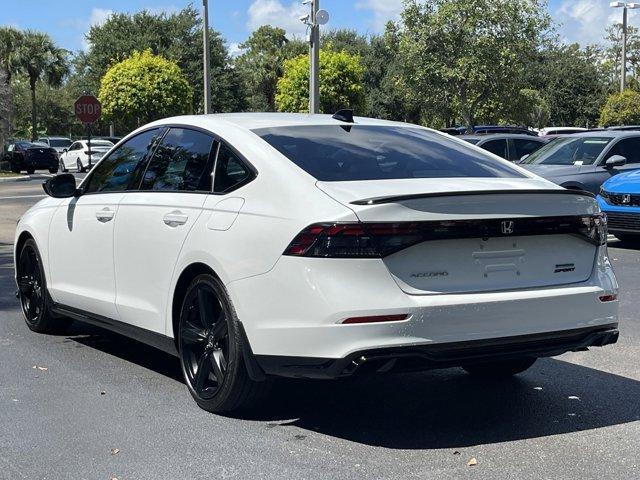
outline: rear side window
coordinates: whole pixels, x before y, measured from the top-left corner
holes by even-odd
[[[160,132],[160,129],[152,129],[141,133],[130,139],[116,149],[106,158],[101,161],[92,171],[89,179],[84,188],[84,193],[111,192],[123,191],[127,189],[136,169],[143,165],[145,160],[150,152],[153,141]]]
[[[171,128],[161,141],[156,150],[143,177],[141,190],[172,191],[211,191],[211,175],[213,167],[213,161],[211,153],[215,142],[212,136],[199,131],[181,128]]]
[[[543,144],[537,141],[520,139],[512,139],[515,151],[515,154],[513,160],[520,160],[524,155],[529,155],[539,149]]]
[[[251,171],[244,163],[230,148],[221,143],[218,154],[215,168],[214,193],[225,193],[233,190],[243,185],[252,178],[253,175]]]
[[[417,128],[394,126],[308,126],[278,127],[254,130],[254,132],[298,166],[317,179],[323,181],[347,181],[393,179],[465,177],[523,177],[522,174],[465,144],[440,134]]]
[[[507,139],[501,139],[495,140],[488,141],[482,144],[480,147],[503,158],[508,158],[507,143]]]

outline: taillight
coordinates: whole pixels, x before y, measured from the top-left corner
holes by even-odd
[[[284,255],[313,257],[346,258],[381,258],[420,242],[424,239],[417,224],[413,223],[391,223],[387,224],[361,223],[343,223],[339,224],[315,224],[306,228],[293,240],[285,251]]]

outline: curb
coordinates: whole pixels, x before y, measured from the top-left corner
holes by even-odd
[[[24,181],[32,179],[28,176],[16,176],[14,177],[0,177],[0,183],[4,182],[15,181]]]

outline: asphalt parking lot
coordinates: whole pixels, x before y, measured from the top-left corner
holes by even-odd
[[[273,479],[369,478],[374,479],[480,478],[485,479],[597,478],[636,479],[640,465],[640,319],[640,252],[612,241],[610,251],[621,286],[621,338],[616,345],[539,361],[532,369],[515,379],[496,383],[473,379],[458,369],[377,378],[364,383],[284,382],[277,384],[269,404],[249,418],[232,418],[205,413],[195,405],[183,384],[177,359],[125,338],[77,323],[63,336],[34,335],[24,324],[14,294],[12,247],[15,224],[20,215],[43,195],[40,176],[26,181],[0,181],[0,479],[198,479],[203,478]],[[475,457],[477,465],[467,465]]]

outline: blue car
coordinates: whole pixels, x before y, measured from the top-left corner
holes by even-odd
[[[611,178],[602,185],[598,199],[601,209],[607,214],[609,231],[619,239],[626,242],[640,243],[640,169],[626,173],[620,174]]]

